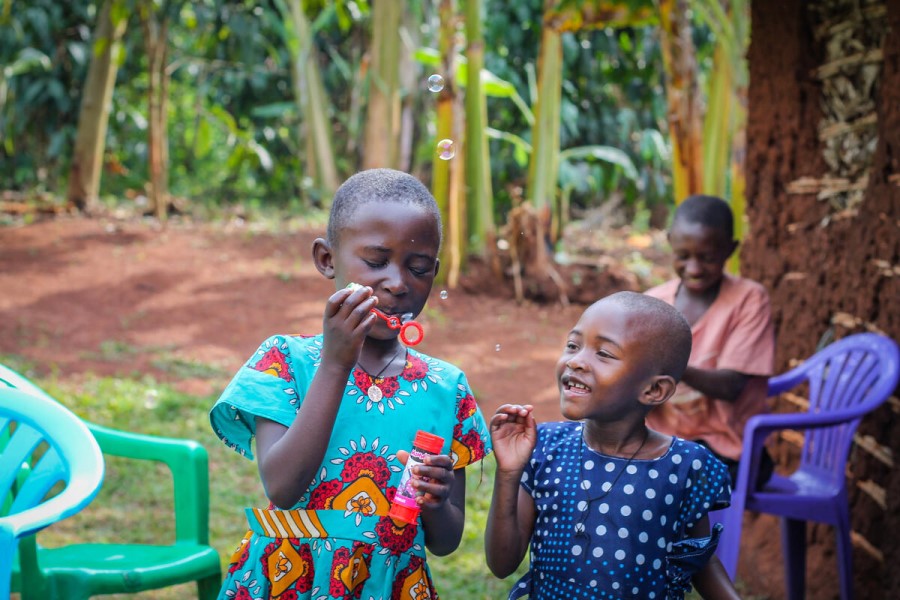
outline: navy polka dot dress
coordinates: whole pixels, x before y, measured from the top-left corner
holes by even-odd
[[[716,526],[708,538],[686,539],[686,531],[711,510],[723,508],[730,503],[730,480],[726,467],[701,445],[675,438],[664,456],[646,460],[614,457],[595,452],[583,442],[583,425],[579,421],[539,424],[537,445],[522,477],[522,485],[534,499],[537,515],[532,536],[530,572],[511,590],[510,598],[559,600],[565,598],[666,600],[683,597],[690,588],[690,578],[713,555],[722,526]]]

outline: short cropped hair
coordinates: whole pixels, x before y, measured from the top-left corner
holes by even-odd
[[[727,235],[727,239],[733,239],[734,233],[734,218],[730,205],[723,199],[715,196],[701,195],[692,195],[687,198],[677,207],[674,215],[673,222],[680,221],[691,223],[695,223],[718,230]]]
[[[397,202],[421,207],[434,216],[438,228],[439,236],[443,234],[440,211],[432,194],[418,179],[405,172],[384,168],[378,168],[359,172],[350,177],[338,188],[333,199],[326,232],[328,243],[333,246],[337,245],[340,233],[349,218],[360,206],[373,202]]]
[[[690,326],[681,313],[671,305],[654,297],[635,292],[624,291],[615,293],[605,298],[622,306],[631,314],[639,314],[641,318],[634,330],[643,338],[641,342],[650,351],[648,356],[654,361],[659,374],[668,375],[679,381],[687,366],[692,346],[692,334]]]

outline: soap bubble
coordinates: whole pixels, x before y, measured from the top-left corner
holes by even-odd
[[[429,91],[436,93],[441,91],[444,86],[444,79],[441,75],[437,74],[432,74],[428,79],[428,87]]]
[[[501,346],[500,344],[496,344],[495,349],[496,352],[499,352],[501,350]]]
[[[442,160],[451,160],[455,155],[456,149],[453,141],[449,139],[442,139],[437,144],[437,149],[438,157]]]
[[[440,297],[442,300],[446,300],[448,296],[448,292],[446,290],[442,290],[440,293]]]

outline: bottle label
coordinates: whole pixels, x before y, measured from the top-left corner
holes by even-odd
[[[411,508],[417,508],[416,497],[416,491],[411,484],[413,467],[424,464],[424,457],[427,455],[414,447],[410,454],[405,468],[402,474],[393,502]]]

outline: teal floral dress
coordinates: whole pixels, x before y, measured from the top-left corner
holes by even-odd
[[[410,349],[401,375],[374,379],[359,368],[351,372],[323,462],[305,494],[291,510],[278,510],[271,506],[245,509],[249,529],[232,556],[219,598],[231,600],[270,599],[399,599],[424,600],[438,597],[425,561],[424,536],[420,522],[409,525],[386,516],[404,466],[397,458],[398,450],[409,450],[416,431],[421,429],[445,438],[443,453],[451,456],[459,469],[483,459],[491,450],[487,427],[463,372],[452,365]],[[211,427],[224,443],[249,459],[253,459],[251,444],[257,416],[290,426],[319,365],[323,338],[276,335],[266,340],[232,380],[210,412]]]

